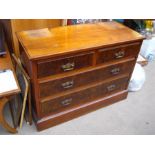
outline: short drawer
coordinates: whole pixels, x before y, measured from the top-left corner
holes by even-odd
[[[115,47],[114,48],[110,48],[100,49],[98,50],[97,63],[98,64],[111,61],[114,61],[130,57],[137,57],[137,56],[139,52],[141,43],[138,42],[138,43],[129,44]]]
[[[94,87],[87,88],[78,92],[71,93],[71,94],[56,98],[49,101],[43,101],[45,102],[41,103],[42,109],[42,115],[48,115],[48,114],[60,112],[69,108],[76,107],[74,106],[78,106],[81,104],[87,103],[93,101],[97,99],[102,98],[108,95],[114,94],[115,93],[126,89],[128,80],[130,78],[126,77],[125,77],[112,81],[93,86]]]
[[[106,67],[99,67],[92,70],[86,71],[78,74],[74,74],[74,75],[56,79],[54,80],[48,80],[40,82],[40,97],[42,98],[53,95],[70,90],[77,88],[81,86],[89,85],[93,83],[102,81],[107,79],[110,78],[124,74],[130,74],[132,70],[135,63],[135,60],[126,61],[128,62],[123,62],[112,65],[110,65]]]
[[[54,60],[50,60],[41,62],[39,62],[37,66],[38,78],[49,76],[62,73],[71,71],[79,69],[86,67],[88,67],[92,65],[93,53],[94,52],[89,52],[91,53],[77,55],[68,57],[64,57],[59,59]]]

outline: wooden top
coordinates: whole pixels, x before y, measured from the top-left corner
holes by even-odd
[[[0,70],[12,69],[11,70],[13,71],[14,75],[18,88],[15,90],[10,91],[8,92],[0,93],[0,97],[10,96],[16,94],[20,92],[20,88],[18,83],[17,78],[15,74],[15,73],[12,62],[9,51],[8,50],[7,45],[6,47],[6,51],[7,49],[6,55],[0,57]]]
[[[129,42],[137,40],[141,40],[144,38],[140,34],[134,31],[123,25],[116,22],[101,22],[103,23],[87,24],[76,25],[60,27],[49,29],[45,29],[26,31],[18,32],[17,35],[22,45],[25,49],[28,57],[30,59],[36,59],[49,57],[66,53],[70,53],[76,51],[87,49],[90,49],[98,47],[104,47],[109,45],[122,43],[125,42]]]

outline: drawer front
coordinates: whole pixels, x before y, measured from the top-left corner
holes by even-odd
[[[138,54],[140,50],[140,45],[142,44],[138,43],[134,43],[132,44],[124,45],[113,48],[102,49],[98,50],[98,54],[97,63],[98,64],[106,62],[118,60],[129,57],[137,57]]]
[[[68,95],[63,96],[58,98],[56,98],[52,100],[41,103],[42,109],[42,115],[48,115],[48,114],[60,112],[66,109],[74,107],[79,105],[82,104],[92,101],[96,99],[102,98],[102,97],[113,94],[119,91],[124,90],[126,89],[127,83],[129,78],[128,77],[124,77],[119,79],[105,83],[99,84],[101,85],[94,86],[90,88],[84,89],[86,90],[80,90],[82,91],[72,93]]]
[[[84,54],[72,56],[70,57],[64,57],[66,58],[59,59],[43,62],[38,63],[38,78],[49,76],[61,73],[72,71],[78,69],[85,68],[83,67],[88,67],[92,65],[93,52],[85,54]]]
[[[128,73],[131,73],[133,67],[135,62],[135,60],[131,60],[133,61],[129,61],[108,66],[109,67],[101,67],[97,69],[89,71],[75,75],[58,79],[40,83],[40,97],[42,98],[53,95],[70,90],[71,90],[78,87],[88,85],[93,83],[102,81],[112,77],[117,76]]]

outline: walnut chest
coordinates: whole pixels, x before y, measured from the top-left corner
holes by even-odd
[[[34,118],[37,128],[39,131],[53,126],[66,121],[70,120],[79,116],[106,106],[126,98],[128,85],[141,45],[143,38],[140,34],[116,22],[102,22],[102,23],[67,26],[50,29],[33,30],[18,32],[17,34],[20,45],[20,54],[22,63],[29,75],[31,79],[32,93],[34,114]]]

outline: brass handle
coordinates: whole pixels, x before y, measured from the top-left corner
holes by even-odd
[[[115,57],[116,59],[123,58],[125,54],[125,52],[124,51],[120,51],[116,53],[115,52]]]
[[[75,65],[75,63],[73,61],[72,63],[68,63],[64,65],[62,65],[63,72],[64,71],[69,71],[74,69]]]
[[[71,104],[72,100],[72,98],[68,98],[70,99],[66,99],[61,102],[62,105],[66,106],[70,104]]]
[[[109,86],[108,85],[107,89],[109,92],[114,90],[116,87],[116,86],[117,85],[113,84]]]
[[[115,68],[111,70],[111,73],[114,75],[118,74],[120,72],[120,68]]]
[[[68,81],[64,83],[62,83],[62,87],[65,89],[73,87],[74,83],[74,81]]]

